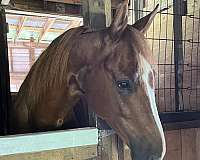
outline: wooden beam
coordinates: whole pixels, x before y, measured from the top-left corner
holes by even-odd
[[[26,30],[33,31],[42,32],[43,31],[43,27],[33,28],[35,27],[27,26],[22,26],[24,27],[20,29]],[[51,32],[58,32],[62,33],[66,30],[60,29],[49,29],[51,28],[47,29]],[[18,26],[12,26],[14,25],[8,27],[11,29],[15,29],[17,27],[18,29]],[[21,32],[23,30],[19,31]]]
[[[1,0],[1,5],[8,5],[10,2],[10,0]]]
[[[29,64],[30,68],[31,68],[35,61],[35,49],[31,46],[29,49]]]
[[[82,6],[80,5],[80,1],[82,0],[74,0],[74,3],[72,2],[73,0],[69,1],[69,3],[61,3],[57,2],[45,1],[48,3],[44,3],[44,1],[42,1],[36,0],[38,1],[33,0],[29,0],[27,4],[27,1],[25,0],[15,0],[14,3],[15,8],[19,9],[17,10],[12,9],[12,7],[7,7],[6,11],[8,12],[12,12],[17,14],[21,12],[27,11],[28,12],[32,12],[33,14],[37,14],[38,16],[42,16],[45,14],[53,14],[54,16],[57,15],[68,15],[72,16],[81,17],[82,15]],[[123,1],[124,0],[112,0],[111,6],[113,7],[111,8],[116,8],[119,3]],[[63,9],[58,11],[58,7],[55,6],[59,6],[59,4],[62,4]],[[60,1],[65,2],[64,0],[60,0]]]
[[[38,43],[40,43],[43,38],[48,31],[54,23],[56,19],[57,18],[48,18],[46,22],[40,35],[38,39]]]
[[[46,13],[58,15],[71,15],[80,16],[81,14],[81,6],[79,5],[75,5],[64,3],[59,3],[55,2],[55,3],[47,1],[45,1],[47,3],[44,3],[44,1],[35,0],[28,0],[28,3],[27,0],[15,0],[14,3],[15,8],[17,8],[19,10],[23,10],[35,12]],[[11,6],[10,9],[12,9]]]
[[[62,3],[73,4],[80,5],[81,4],[81,0],[45,0],[48,1],[53,2]]]
[[[77,27],[81,25],[82,21],[71,21],[70,23],[66,28],[66,30],[70,30],[69,29]]]
[[[30,39],[28,43],[28,41],[26,42],[14,42],[16,43],[12,42],[8,42],[9,49],[10,48],[29,48],[30,46]],[[41,43],[39,43],[39,44],[35,42],[31,42],[31,46],[35,48],[47,48],[49,44]]]
[[[73,4],[77,5],[81,5],[81,3],[82,5],[81,0],[45,0],[47,1],[61,3]],[[123,1],[124,0],[111,0],[112,4],[111,2],[112,8],[116,8],[116,7],[119,3]]]
[[[16,34],[14,40],[15,43],[20,34],[24,26],[25,21],[27,17],[23,16],[22,16],[19,22],[16,30]]]

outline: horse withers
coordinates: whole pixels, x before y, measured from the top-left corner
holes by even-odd
[[[67,124],[75,118],[73,108],[81,99],[85,101],[90,109],[107,122],[130,148],[133,160],[162,160],[166,150],[164,134],[158,114],[155,98],[154,85],[154,73],[151,66],[152,60],[151,53],[144,36],[155,16],[157,12],[158,6],[148,15],[138,21],[133,25],[127,25],[128,2],[126,0],[118,6],[113,22],[110,27],[99,31],[91,31],[85,27],[80,27],[69,30],[54,40],[51,44],[42,54],[31,69],[20,89],[14,105],[10,112],[11,117],[10,122],[13,133],[22,133],[58,129]]]

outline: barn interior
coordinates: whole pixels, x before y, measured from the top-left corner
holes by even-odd
[[[151,27],[145,36],[152,50],[155,61],[153,65],[156,71],[156,99],[160,117],[165,133],[167,145],[167,152],[164,160],[200,160],[200,154],[200,93],[199,68],[200,58],[199,54],[200,32],[200,1],[192,0],[129,0],[129,16],[128,23],[132,24],[137,20],[146,15],[159,3],[159,11]],[[33,0],[1,0],[0,11],[0,84],[1,88],[0,93],[0,151],[2,145],[10,142],[8,134],[9,129],[8,124],[8,110],[29,70],[36,60],[55,38],[71,28],[86,25],[97,30],[103,27],[108,27],[118,5],[123,0]],[[55,159],[68,160],[72,159],[81,160],[92,159],[115,160],[127,160],[131,159],[128,147],[124,144],[105,122],[98,118],[85,107],[83,103],[79,102],[75,108],[80,121],[79,125],[74,124],[69,128],[73,128],[75,138],[80,139],[87,139],[87,134],[92,136],[95,141],[90,143],[86,142],[78,145],[70,145],[64,149],[58,148],[43,150],[21,151],[14,154],[0,152],[0,160],[37,159]],[[29,137],[24,136],[25,140],[13,145],[23,145]],[[99,13],[99,18],[93,19],[94,13]],[[40,133],[33,133],[33,136],[40,136]],[[67,131],[65,141],[72,142],[66,138],[69,132]],[[87,112],[87,116],[82,116],[82,112]],[[52,134],[58,134],[55,130]],[[19,138],[17,134],[14,138]],[[103,17],[101,15],[103,9]],[[4,150],[8,149],[4,146]]]

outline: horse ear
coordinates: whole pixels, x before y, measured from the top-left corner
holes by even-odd
[[[115,16],[111,25],[110,30],[111,28],[111,33],[114,38],[117,38],[115,37],[119,38],[127,26],[128,18],[128,0],[124,0],[123,2],[118,5]]]
[[[133,27],[135,28],[144,34],[146,33],[150,26],[153,21],[154,18],[157,13],[157,12],[159,5],[158,3],[156,7],[150,14],[149,14],[146,16],[136,21],[134,25],[133,23]]]
[[[68,81],[69,93],[71,96],[80,96],[84,94],[82,89],[81,89],[76,77],[77,76],[73,74],[72,73],[69,77]]]

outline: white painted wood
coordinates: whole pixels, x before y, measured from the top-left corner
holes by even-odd
[[[83,129],[78,129],[72,130],[49,132],[43,133],[27,134],[23,135],[7,136],[0,137],[0,156],[14,154],[23,153],[38,152],[50,150],[68,148],[81,146],[92,145],[97,145],[98,143],[98,129],[94,128],[85,128]]]

